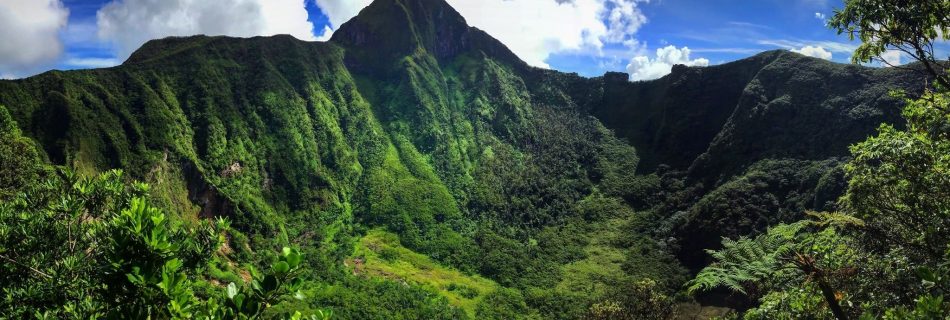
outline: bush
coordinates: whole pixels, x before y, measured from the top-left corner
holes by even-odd
[[[121,171],[110,171],[92,178],[80,177],[66,170],[8,201],[0,202],[0,283],[3,288],[0,313],[15,318],[89,318],[104,317],[157,318],[255,318],[285,295],[294,292],[301,282],[296,279],[302,257],[294,250],[286,248],[267,273],[252,272],[253,279],[239,290],[235,282],[227,286],[225,300],[220,296],[197,296],[195,282],[219,248],[229,227],[227,220],[200,221],[191,225],[150,205],[146,198],[148,185],[140,183],[123,183]]]

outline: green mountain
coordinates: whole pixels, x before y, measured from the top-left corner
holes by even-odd
[[[0,115],[7,114],[24,138],[3,141],[4,151],[35,144],[37,161],[91,175],[117,168],[151,185],[150,199],[184,219],[227,217],[238,232],[227,241],[233,252],[223,254],[210,280],[234,278],[243,273],[242,264],[263,261],[260,252],[290,244],[305,251],[313,289],[303,304],[332,308],[338,318],[434,318],[437,310],[462,310],[450,317],[510,318],[514,315],[545,318],[579,318],[599,303],[648,289],[668,295],[680,290],[688,272],[709,263],[703,249],[719,247],[719,237],[754,234],[775,223],[800,218],[804,210],[830,208],[843,189],[841,167],[849,145],[867,138],[882,122],[898,123],[901,101],[887,94],[894,87],[919,92],[922,77],[912,72],[836,64],[784,51],[770,51],[740,61],[704,68],[676,66],[671,74],[655,81],[629,82],[625,74],[609,73],[597,79],[530,67],[490,35],[471,26],[443,0],[376,0],[325,42],[303,42],[288,36],[241,38],[194,36],[149,41],[120,66],[105,69],[49,72],[22,80],[0,81]],[[1,180],[0,190],[9,193],[21,189],[30,170],[10,170],[19,177]],[[0,154],[0,163],[13,163],[21,153]],[[353,259],[363,260],[373,272],[360,272]],[[419,272],[444,269],[430,276]]]
[[[630,83],[623,74],[608,74],[601,80],[603,95],[585,107],[619,136],[629,140],[643,160],[639,168],[641,174],[657,171],[677,182],[661,205],[655,207],[660,219],[666,219],[665,229],[671,229],[681,261],[694,269],[708,263],[704,250],[717,245],[721,236],[734,237],[759,231],[780,221],[798,220],[804,210],[831,210],[844,187],[841,166],[849,155],[848,147],[871,136],[881,123],[901,124],[901,99],[891,96],[891,91],[922,92],[924,81],[921,75],[912,71],[838,64],[785,51],[769,51],[743,60],[705,68],[676,67],[670,75],[654,81]]]

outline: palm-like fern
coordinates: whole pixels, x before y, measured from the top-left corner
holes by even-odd
[[[774,277],[779,273],[790,270],[787,257],[795,251],[797,242],[795,238],[807,225],[808,221],[800,221],[795,223],[780,225],[770,228],[766,233],[754,238],[741,237],[737,240],[723,239],[723,248],[719,250],[707,250],[716,262],[702,270],[696,277],[687,284],[689,293],[710,290],[717,287],[725,287],[741,293],[746,294],[749,286]]]
[[[799,249],[808,247],[819,238],[806,235],[816,235],[808,229],[841,228],[851,226],[864,226],[864,222],[857,218],[838,212],[805,212],[810,219],[788,224],[782,224],[771,228],[765,233],[754,238],[742,237],[736,240],[724,238],[722,242],[723,248],[719,250],[706,250],[716,262],[705,268],[692,280],[687,285],[690,294],[719,287],[724,287],[748,295],[747,288],[757,283],[764,283],[779,276],[788,275],[788,272],[812,272],[802,268],[802,257]]]
[[[864,226],[864,221],[841,213],[823,213],[810,212],[806,214],[814,220],[803,220],[790,224],[783,224],[771,228],[765,233],[754,238],[741,237],[737,240],[723,239],[723,249],[707,251],[717,261],[705,268],[691,281],[687,285],[690,294],[719,287],[724,287],[748,295],[748,289],[756,285],[780,285],[788,280],[815,281],[832,314],[838,319],[848,319],[847,315],[839,303],[837,293],[829,280],[829,276],[838,274],[833,267],[823,266],[816,257],[815,247],[834,248],[840,246],[830,245],[841,241],[835,230],[849,226]]]

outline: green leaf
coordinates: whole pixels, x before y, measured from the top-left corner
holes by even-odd
[[[243,308],[243,304],[246,298],[244,294],[236,294],[232,300],[232,301],[237,308],[237,309],[241,309]]]
[[[298,253],[295,251],[288,255],[286,260],[290,267],[290,268],[294,268],[298,266],[302,260],[302,255]]]
[[[227,292],[227,296],[228,298],[233,300],[234,298],[238,293],[237,287],[235,283],[231,282],[232,283],[229,283],[226,290]]]
[[[290,267],[288,263],[284,261],[279,261],[273,265],[273,269],[276,274],[281,275],[286,274],[290,269]]]

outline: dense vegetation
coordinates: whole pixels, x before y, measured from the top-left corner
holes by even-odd
[[[709,252],[716,261],[703,269],[688,286],[692,292],[724,287],[752,297],[757,303],[742,315],[746,319],[784,318],[939,319],[950,315],[950,305],[945,301],[948,259],[947,217],[950,212],[950,170],[950,131],[950,90],[944,64],[935,58],[932,49],[936,38],[943,37],[950,28],[945,12],[950,6],[948,1],[927,1],[910,3],[884,0],[851,0],[831,21],[832,26],[865,42],[856,52],[855,61],[864,62],[879,59],[878,55],[889,49],[904,50],[921,63],[916,67],[934,79],[935,86],[928,87],[920,97],[909,97],[905,92],[895,91],[892,95],[906,99],[902,114],[907,127],[882,124],[875,136],[850,147],[851,158],[843,168],[847,182],[846,193],[839,199],[836,212],[810,213],[810,219],[776,225],[760,236],[723,240],[723,248]]]
[[[486,33],[467,26],[463,18],[442,0],[378,0],[337,31],[330,42],[308,43],[284,36],[243,39],[198,36],[150,41],[120,67],[49,73],[0,85],[0,316],[48,318],[79,317],[370,319],[635,319],[722,315],[724,309],[700,309],[695,301],[731,306],[749,318],[905,315],[943,311],[945,219],[947,193],[946,94],[921,88],[926,77],[911,71],[840,65],[778,50],[707,69],[676,67],[671,75],[655,81],[631,83],[620,73],[592,79],[529,67]]]

